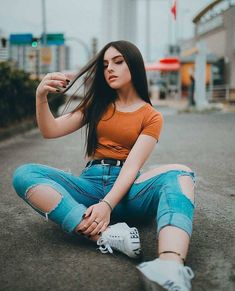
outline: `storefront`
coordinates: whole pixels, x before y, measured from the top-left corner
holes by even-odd
[[[209,84],[210,92],[208,95],[212,100],[218,98],[218,87],[221,91],[220,98],[230,101],[235,101],[235,24],[235,0],[215,0],[198,13],[193,20],[195,27],[195,37],[192,39],[187,41],[181,45],[182,58],[189,56],[193,60],[195,58],[197,43],[201,40],[205,42],[207,53],[206,83]],[[183,79],[187,80],[189,77],[186,72],[186,66],[182,66],[183,71]],[[194,63],[192,61],[191,66],[193,67]],[[211,56],[212,60],[209,59]]]
[[[181,90],[180,79],[180,63],[179,58],[173,57],[161,58],[158,62],[145,65],[150,91],[150,96],[155,99],[164,99],[169,96],[171,96],[179,98]]]

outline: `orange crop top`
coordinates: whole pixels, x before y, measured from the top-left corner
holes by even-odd
[[[148,103],[147,103],[135,111],[131,112],[122,112],[115,110],[112,104],[109,105],[98,124],[97,129],[98,145],[94,155],[94,159],[112,158],[114,159],[125,160],[130,152],[138,137],[141,134],[149,135],[153,137],[158,141],[159,140],[161,128],[162,128],[163,120],[162,114],[153,107]]]

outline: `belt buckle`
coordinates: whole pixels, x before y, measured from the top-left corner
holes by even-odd
[[[103,158],[101,161],[102,166],[103,165],[111,165],[106,163],[105,163]]]

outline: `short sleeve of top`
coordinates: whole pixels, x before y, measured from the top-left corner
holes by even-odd
[[[145,114],[145,118],[144,118],[142,126],[142,130],[140,134],[143,134],[151,136],[157,139],[157,143],[159,140],[161,131],[163,123],[163,118],[162,114],[153,108],[151,107],[149,107],[148,114]]]

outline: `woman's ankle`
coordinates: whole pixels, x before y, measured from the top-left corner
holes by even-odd
[[[182,261],[181,257],[176,254],[172,253],[163,253],[159,255],[159,258],[162,260],[170,260],[175,261],[181,264],[184,264],[183,259]]]

